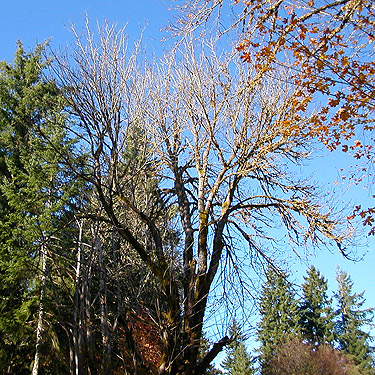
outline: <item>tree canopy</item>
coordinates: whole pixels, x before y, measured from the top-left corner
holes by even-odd
[[[363,374],[371,373],[373,370],[373,347],[371,347],[371,335],[365,330],[369,330],[369,326],[372,322],[374,312],[374,308],[364,309],[362,307],[365,301],[363,296],[364,292],[358,294],[353,292],[353,282],[348,274],[344,271],[338,269],[337,274],[338,290],[336,296],[339,305],[337,313],[338,315],[337,330],[339,349],[347,353]]]
[[[307,135],[294,129],[305,127],[308,122],[305,118],[294,119],[295,90],[288,82],[289,70],[281,70],[278,77],[262,76],[260,80],[255,70],[238,59],[236,50],[221,55],[212,40],[202,44],[192,39],[166,55],[159,64],[140,64],[140,50],[137,46],[133,51],[126,48],[124,31],[108,25],[98,29],[98,40],[87,24],[86,36],[77,36],[76,48],[72,56],[73,64],[58,56],[55,73],[75,122],[76,131],[90,155],[91,166],[83,177],[94,186],[102,214],[98,219],[111,224],[124,241],[132,247],[156,279],[165,301],[165,306],[158,314],[157,322],[163,345],[161,373],[201,373],[229,340],[225,335],[217,341],[203,359],[198,358],[205,313],[209,303],[213,283],[219,275],[226,276],[225,253],[234,261],[242,250],[233,244],[241,239],[247,243],[251,256],[267,261],[273,257],[262,250],[269,237],[265,235],[272,222],[287,229],[292,243],[328,241],[341,246],[345,236],[339,222],[320,203],[315,188],[289,171],[309,155],[309,143]],[[136,124],[144,138],[144,162],[124,158],[129,130]],[[164,236],[166,228],[165,212],[174,213],[173,219],[179,231],[179,240],[176,244],[177,263],[170,262],[171,246]],[[144,174],[154,176],[158,182],[156,200],[145,205],[132,192],[139,194],[144,191]],[[134,217],[139,220],[141,232],[136,231],[129,220]],[[239,269],[240,263],[233,262],[232,267]]]
[[[372,0],[344,0],[336,1],[304,0],[293,2],[286,0],[275,0],[235,1],[231,4],[223,0],[204,1],[194,0],[185,3],[180,21],[170,27],[179,35],[185,35],[191,31],[207,26],[208,30],[219,27],[222,36],[229,35],[229,41],[235,44],[244,62],[255,67],[259,78],[266,73],[272,75],[283,66],[289,67],[293,72],[289,78],[291,84],[295,85],[298,93],[293,104],[297,118],[307,111],[314,111],[309,123],[304,131],[314,135],[331,150],[341,147],[342,152],[351,154],[357,163],[347,176],[357,184],[364,180],[372,181],[371,161],[374,157],[373,151],[375,67],[374,62],[374,35],[375,15]],[[356,216],[362,218],[364,225],[369,227],[369,234],[374,234],[373,218],[374,208],[359,204],[348,217],[352,220]]]
[[[304,283],[302,285],[302,293],[303,293],[299,308],[301,316],[302,335],[313,344],[332,344],[334,340],[334,311],[332,305],[332,300],[328,298],[327,291],[328,287],[327,280],[322,277],[319,272],[314,266],[310,266],[304,279]]]
[[[343,143],[357,135],[356,130],[372,131],[372,60],[359,58],[374,44],[370,28],[373,7],[365,1],[344,0],[333,3],[270,1],[235,2],[232,6],[241,13],[227,31],[228,35],[242,23],[243,32],[237,34],[236,45],[222,48],[219,28],[199,39],[196,29],[224,4],[222,0],[206,2],[192,1],[186,9],[194,10],[183,25],[182,38],[160,58],[148,59],[140,41],[131,46],[123,29],[108,23],[93,30],[87,21],[83,33],[72,27],[75,44],[65,54],[53,50],[48,58],[42,46],[27,54],[20,43],[13,63],[3,62],[0,67],[0,239],[0,291],[3,298],[0,304],[0,367],[6,373],[43,373],[98,374],[123,373],[171,375],[201,375],[216,371],[209,366],[223,348],[228,345],[227,371],[236,375],[254,372],[236,323],[227,332],[232,313],[242,307],[242,315],[259,291],[251,277],[266,270],[266,282],[260,292],[260,322],[258,326],[261,369],[266,375],[283,348],[303,343],[301,353],[310,361],[315,350],[303,341],[310,341],[323,356],[341,359],[334,350],[324,351],[323,344],[333,343],[333,325],[326,280],[312,267],[304,281],[302,301],[298,301],[285,273],[278,269],[276,261],[310,246],[333,245],[346,257],[346,242],[350,235],[348,220],[329,207],[317,184],[306,176],[305,164],[316,148],[318,138],[333,150],[342,144],[344,151],[355,150],[357,159],[371,155],[372,149],[359,140],[351,146]],[[339,294],[341,321],[337,321],[340,349],[353,356],[353,362],[370,358],[369,337],[360,329],[366,314],[361,309],[361,295],[352,294],[347,276],[342,276]],[[204,335],[206,323],[222,321],[222,326],[207,341]],[[313,108],[315,98],[328,97],[326,106]],[[364,217],[368,214],[360,208],[355,209]],[[362,349],[354,348],[354,336]],[[350,45],[353,35],[361,39]]]

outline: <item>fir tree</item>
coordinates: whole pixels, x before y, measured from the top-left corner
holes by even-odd
[[[286,274],[278,271],[274,267],[269,266],[266,273],[267,279],[262,288],[259,310],[260,316],[260,321],[258,325],[257,336],[260,346],[259,350],[260,354],[260,362],[262,374],[267,374],[267,365],[272,358],[276,349],[280,343],[294,338],[300,334],[298,308],[291,285],[288,281]]]
[[[366,325],[371,323],[374,312],[374,308],[362,309],[365,300],[363,296],[364,292],[356,294],[352,290],[353,282],[348,274],[341,270],[337,270],[336,279],[338,283],[338,291],[336,295],[339,307],[337,312],[338,320],[336,325],[336,329],[338,338],[339,349],[349,354],[350,357],[359,368],[361,374],[374,374],[373,360],[372,356],[373,348],[370,347],[370,342],[373,338],[364,330]]]
[[[309,340],[313,345],[326,344],[331,344],[334,339],[334,324],[333,320],[334,316],[334,312],[331,305],[333,301],[327,297],[327,290],[328,286],[327,281],[314,266],[310,266],[304,279],[305,280],[302,286],[303,296],[300,305],[300,309],[301,319],[300,323],[303,336]]]
[[[249,375],[254,374],[250,357],[246,350],[245,343],[244,345],[245,338],[242,334],[240,328],[237,323],[235,319],[234,319],[231,326],[229,330],[229,334],[232,339],[231,343],[227,346],[227,355],[223,362],[222,367],[226,370],[225,374],[232,375]]]
[[[54,83],[44,78],[43,71],[47,63],[43,58],[43,46],[38,46],[32,53],[26,53],[20,42],[12,65],[5,62],[0,63],[0,234],[0,373],[30,373],[30,364],[38,358],[41,349],[42,332],[52,334],[47,341],[53,341],[58,346],[55,334],[47,329],[43,322],[46,309],[51,307],[54,303],[45,292],[47,283],[52,279],[48,276],[47,253],[51,259],[57,240],[59,248],[64,248],[62,237],[58,238],[58,228],[62,228],[69,219],[69,208],[73,191],[72,181],[65,173],[61,163],[61,154],[68,158],[71,151],[71,144],[62,128],[65,123],[62,95]],[[53,365],[58,372],[56,361]],[[53,326],[51,317],[49,328]],[[35,332],[39,332],[37,342]],[[53,234],[54,240],[50,241]]]

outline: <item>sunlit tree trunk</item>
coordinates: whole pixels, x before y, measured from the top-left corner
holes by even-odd
[[[82,242],[83,222],[76,220],[79,230],[77,252],[77,260],[75,274],[75,283],[74,302],[73,325],[73,340],[74,350],[73,361],[74,363],[72,367],[74,375],[80,375],[82,372],[82,347],[81,330],[80,323],[81,325],[80,312],[80,298],[81,278],[82,256]]]
[[[32,372],[32,375],[38,375],[41,351],[41,347],[43,342],[44,318],[45,311],[44,308],[45,293],[46,287],[47,258],[47,253],[45,244],[42,244],[41,249],[41,280],[40,301],[39,306],[38,321],[36,335],[36,343],[34,361]]]

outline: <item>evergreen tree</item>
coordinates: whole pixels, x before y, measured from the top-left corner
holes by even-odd
[[[240,328],[234,318],[232,324],[229,330],[229,335],[232,339],[231,343],[227,347],[227,355],[223,362],[222,367],[226,370],[225,374],[232,375],[249,375],[254,374],[250,357],[246,350],[245,343],[244,345],[245,338],[242,334]]]
[[[338,339],[339,349],[349,354],[351,358],[360,370],[361,374],[373,374],[374,372],[372,353],[374,349],[369,345],[372,338],[369,333],[364,331],[366,325],[371,323],[374,312],[374,308],[364,309],[362,307],[365,301],[363,296],[364,292],[357,294],[352,291],[353,282],[348,274],[342,270],[338,270],[336,276],[338,284],[338,291],[336,295],[339,307],[337,312],[338,318],[336,328]]]
[[[294,296],[295,295],[288,280],[286,274],[278,271],[274,267],[269,266],[266,272],[267,279],[262,288],[259,309],[260,317],[260,321],[258,325],[257,336],[260,346],[259,350],[260,354],[260,362],[262,374],[267,374],[267,366],[280,343],[294,338],[300,335],[298,306]]]
[[[67,159],[71,153],[72,144],[67,138],[63,128],[65,120],[62,95],[54,83],[44,78],[43,71],[47,63],[43,58],[43,46],[38,46],[32,53],[26,53],[20,42],[12,65],[5,62],[0,63],[0,297],[0,373],[30,374],[30,365],[34,360],[39,361],[41,350],[49,353],[50,362],[58,373],[58,361],[51,360],[53,352],[56,356],[59,350],[50,350],[42,346],[42,341],[53,343],[54,349],[61,348],[62,342],[58,340],[54,328],[54,322],[60,321],[53,312],[57,296],[51,294],[51,288],[46,286],[52,279],[48,263],[57,249],[67,249],[65,241],[72,241],[69,235],[59,236],[59,228],[63,228],[70,219],[70,205],[73,200],[73,180],[67,176],[61,163],[61,154]],[[47,309],[51,318],[48,325],[43,324]],[[48,372],[48,366],[44,362],[44,373]],[[34,374],[39,366],[35,366]]]
[[[304,279],[305,280],[302,286],[303,296],[300,305],[300,311],[301,319],[300,323],[303,336],[309,340],[313,345],[326,344],[331,344],[334,339],[334,324],[333,319],[335,315],[331,305],[333,301],[327,297],[327,290],[328,286],[327,281],[314,266],[310,266]]]

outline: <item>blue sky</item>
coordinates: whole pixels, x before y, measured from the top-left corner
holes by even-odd
[[[120,27],[128,22],[128,33],[135,37],[139,34],[142,27],[148,24],[147,30],[145,34],[145,42],[150,49],[160,53],[165,48],[160,41],[165,34],[162,30],[167,24],[169,18],[173,18],[173,12],[168,11],[167,6],[160,0],[124,0],[120,1],[110,0],[98,0],[94,1],[84,0],[1,0],[2,11],[0,15],[0,60],[12,60],[15,50],[16,42],[19,38],[23,43],[26,49],[32,49],[36,43],[52,38],[51,43],[52,48],[63,48],[72,41],[68,26],[73,23],[79,28],[83,25],[86,12],[91,21],[102,21],[117,22]],[[350,262],[339,255],[338,252],[318,251],[317,255],[310,260],[329,281],[331,289],[336,289],[335,274],[337,265],[349,272],[354,282],[354,289],[358,292],[365,290],[366,303],[368,307],[375,306],[375,242],[373,238],[368,240],[364,234],[358,239],[357,243],[363,243],[358,249],[358,254],[367,253],[363,260],[357,263]],[[334,181],[341,181],[340,169],[353,161],[340,152],[329,155],[314,162],[312,172],[317,180],[324,181],[324,189],[329,190],[336,188],[339,197],[343,193],[342,203],[354,207],[355,204],[367,202],[373,204],[370,199],[369,191],[360,186],[348,188],[346,184],[340,183],[335,186]],[[292,277],[297,281],[301,281],[304,274],[306,266],[296,261],[292,266]]]
[[[147,24],[147,29],[145,41],[150,46],[160,45],[159,41],[165,33],[163,30],[171,13],[162,1],[156,0],[123,1],[109,0],[1,0],[0,3],[2,10],[0,17],[0,60],[11,59],[14,53],[16,40],[20,39],[26,47],[32,48],[36,44],[52,38],[51,45],[55,48],[64,47],[72,40],[69,31],[69,26],[73,23],[79,29],[84,22],[86,13],[90,20],[102,22],[106,20],[111,23],[115,22],[122,26],[128,23],[128,31],[130,35],[138,36],[141,29]]]

